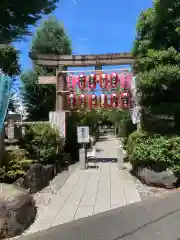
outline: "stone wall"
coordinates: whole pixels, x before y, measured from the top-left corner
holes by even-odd
[[[39,163],[32,164],[26,174],[23,178],[19,178],[14,184],[26,189],[28,189],[31,194],[35,193],[41,190],[48,185],[51,180],[59,173],[66,169],[68,169],[68,164],[69,166],[70,159],[69,155],[63,155],[61,160],[56,161],[54,164],[47,165],[43,165]]]

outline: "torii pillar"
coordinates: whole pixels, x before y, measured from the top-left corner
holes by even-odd
[[[68,110],[67,97],[68,92],[67,85],[66,76],[67,76],[66,72],[62,72],[64,71],[68,68],[66,67],[60,67],[57,72],[56,75],[56,111],[63,111]]]

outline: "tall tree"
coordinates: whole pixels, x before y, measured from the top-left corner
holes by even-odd
[[[53,54],[51,53],[62,55],[67,54],[67,55],[72,53],[72,49],[71,42],[68,36],[65,31],[63,24],[60,22],[54,17],[49,17],[48,20],[44,21],[35,34],[32,44],[32,51],[39,51],[37,52],[48,54],[48,53]]]
[[[0,49],[0,69],[7,74],[12,77],[13,76],[18,75],[20,72],[20,66],[18,60],[18,53],[14,47],[8,46],[9,47],[1,48]]]
[[[18,60],[18,53],[13,47],[8,44],[10,44],[18,39],[23,37],[26,35],[30,34],[29,26],[35,25],[38,20],[44,15],[51,13],[56,7],[57,0],[25,0],[27,1],[20,0],[16,1],[10,0],[0,0],[0,13],[1,17],[0,26],[0,68],[6,73],[11,76],[18,75],[20,71]]]
[[[55,69],[50,69],[34,65],[33,70],[22,73],[21,79],[23,83],[23,89],[22,93],[24,101],[27,107],[27,110],[29,114],[29,120],[35,121],[42,120],[48,120],[49,111],[53,111],[55,106],[56,90],[54,85],[38,85],[38,76],[42,75],[43,76],[55,74]],[[35,34],[32,44],[32,51],[37,51],[41,53],[69,54],[72,54],[71,42],[66,33],[63,26],[56,18],[50,17],[48,20],[44,21]]]
[[[174,117],[174,122],[176,129],[180,129],[180,97],[179,93],[180,85],[180,55],[179,51],[180,23],[179,19],[180,11],[180,0],[175,1],[171,0],[166,1],[156,0],[154,3],[153,8],[151,8],[141,14],[137,26],[137,33],[134,45],[133,52],[135,59],[134,69],[137,74],[137,79],[138,87],[141,93],[140,98],[140,103],[142,107],[142,119],[145,120],[144,116],[153,114],[154,118],[162,114],[169,117]]]
[[[0,43],[4,43],[5,44],[10,43],[15,40],[19,37],[29,34],[29,27],[30,25],[34,25],[42,16],[50,13],[56,8],[56,4],[58,0],[25,0],[27,1],[20,0],[16,1],[10,0],[1,0],[0,5],[0,12],[1,16],[0,27]]]

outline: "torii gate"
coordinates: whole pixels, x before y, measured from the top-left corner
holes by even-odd
[[[102,66],[119,65],[132,65],[134,61],[133,56],[129,53],[120,53],[89,55],[59,55],[45,54],[41,54],[37,52],[30,52],[29,55],[30,57],[36,64],[56,69],[56,76],[47,76],[49,77],[41,76],[38,79],[38,84],[56,84],[56,111],[60,112],[69,110],[66,97],[68,93],[66,78],[66,71],[68,67],[80,67],[95,66],[95,70],[97,73],[102,70]]]

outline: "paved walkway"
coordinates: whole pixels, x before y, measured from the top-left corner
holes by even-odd
[[[64,185],[52,199],[50,204],[42,211],[40,215],[28,230],[26,234],[41,230],[77,219],[82,218],[105,211],[139,201],[140,201],[140,197],[130,174],[126,171],[118,170],[116,162],[109,161],[108,159],[117,158],[117,150],[116,148],[119,143],[117,139],[111,136],[107,137],[109,138],[100,141],[96,145],[98,152],[98,157],[105,161],[98,162],[98,169],[90,168],[86,170],[81,170],[77,168]]]

